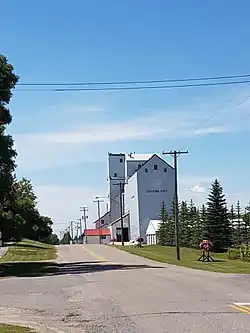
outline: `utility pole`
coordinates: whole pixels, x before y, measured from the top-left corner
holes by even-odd
[[[80,218],[76,220],[80,221],[78,223],[78,230],[80,230],[80,242],[81,244],[82,232],[82,219],[80,216]]]
[[[99,197],[96,197],[97,200],[92,201],[95,203],[97,203],[97,212],[98,216],[99,228],[99,241],[100,245],[102,243],[101,238],[101,218],[100,207],[100,203],[105,201],[99,199]]]
[[[119,183],[120,189],[120,210],[121,226],[121,241],[123,247],[124,245],[124,234],[123,229],[124,231],[123,216],[123,183],[121,182]]]
[[[78,222],[77,223],[76,227],[76,231],[77,245],[79,242],[79,233],[81,222],[81,218],[80,218],[76,220],[80,221]],[[80,235],[81,237],[81,234]]]
[[[73,229],[73,223],[76,221],[70,221],[71,237],[72,239],[72,245],[73,243],[73,236],[74,238]]]
[[[81,221],[82,221],[83,218],[84,224],[84,230],[88,229],[87,228],[87,220],[88,216],[86,214],[88,210],[89,209],[85,206],[81,207],[80,206],[80,211],[84,213],[83,214]],[[81,236],[81,242],[82,240],[82,223],[80,224]],[[85,235],[85,242],[87,245],[87,235]]]
[[[175,186],[174,195],[175,215],[175,228],[176,246],[176,250],[177,260],[180,260],[180,255],[179,228],[179,216],[178,197],[178,187],[177,168],[177,157],[178,157],[182,154],[187,154],[189,153],[187,149],[187,151],[179,151],[173,150],[175,151],[165,152],[161,153],[164,155],[171,155],[174,159],[174,170]]]
[[[110,178],[110,180],[120,180],[120,182],[116,184],[113,184],[120,187],[120,191],[119,195],[120,197],[119,201],[120,207],[120,212],[121,230],[121,242],[123,247],[124,245],[124,230],[123,211],[124,204],[123,203],[123,199],[124,185],[126,184],[125,179]]]

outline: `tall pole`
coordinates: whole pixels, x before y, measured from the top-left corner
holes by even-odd
[[[101,218],[100,207],[100,203],[104,201],[102,200],[98,199],[93,201],[97,203],[97,212],[98,216],[99,228],[99,241],[100,245],[102,243],[101,238]]]
[[[124,183],[120,182],[120,207],[120,211],[121,227],[121,241],[123,247],[124,245],[124,233],[123,216],[123,184]]]
[[[82,217],[81,217],[77,220],[79,220],[79,224],[80,236],[80,243],[82,243]]]
[[[123,186],[126,184],[125,179],[120,179],[120,182],[113,185],[118,185],[120,189],[119,197],[120,211],[121,229],[121,241],[123,247],[124,245],[124,229],[123,212],[124,205],[123,202]],[[114,180],[114,179],[115,178],[110,177],[110,180]],[[115,179],[116,180],[118,180],[119,179]]]
[[[180,250],[179,231],[179,216],[178,197],[178,176],[177,167],[178,169],[177,162],[177,157],[182,154],[188,154],[188,151],[178,151],[174,150],[176,151],[164,152],[161,154],[165,155],[169,155],[173,156],[174,160],[174,178],[175,182],[174,191],[174,197],[175,217],[175,228],[176,248],[176,254],[177,260],[180,260]]]
[[[87,220],[88,216],[86,214],[88,210],[89,209],[85,206],[81,207],[80,206],[80,211],[84,213],[83,214],[82,218],[84,222],[84,230],[88,229],[87,228]],[[81,230],[81,238],[82,236],[82,222],[80,226]],[[87,245],[87,235],[85,235],[85,242]],[[81,239],[82,241],[82,238]]]
[[[72,242],[73,245],[73,236],[74,238],[73,231],[73,225],[74,221],[70,221],[71,234]]]
[[[78,219],[79,222],[76,222],[76,228],[75,226],[76,234],[76,241],[78,244],[78,233],[80,226],[79,228],[80,222],[81,219]]]

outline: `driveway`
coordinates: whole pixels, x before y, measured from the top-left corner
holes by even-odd
[[[212,332],[221,333],[236,332],[249,333],[250,321],[250,309],[247,304],[240,308],[235,303],[250,303],[250,276],[215,273],[211,273],[163,264],[152,261],[103,245],[68,245],[58,247],[60,269],[50,276],[31,278],[10,278],[0,280],[0,321],[7,319],[13,322],[21,322],[32,321],[33,325],[47,332],[53,332],[126,333],[161,333],[165,332],[174,333],[191,333]]]

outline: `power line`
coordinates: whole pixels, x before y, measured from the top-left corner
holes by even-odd
[[[167,83],[182,82],[199,81],[220,80],[245,78],[250,77],[250,74],[245,74],[243,75],[231,75],[223,76],[201,77],[193,77],[189,78],[173,79],[151,80],[143,80],[139,81],[135,80],[129,81],[105,81],[87,82],[83,82],[63,83],[18,83],[17,86],[79,86],[100,85],[121,85],[142,84]]]
[[[133,90],[140,90],[161,89],[167,89],[184,88],[188,88],[216,86],[230,85],[245,84],[250,83],[250,80],[243,80],[241,81],[233,81],[223,82],[201,83],[192,84],[172,85],[166,85],[144,86],[121,87],[90,88],[64,88],[32,89],[17,89],[14,91],[25,92],[70,92],[70,91],[74,92],[79,91],[77,92],[84,91],[112,91]],[[3,89],[1,90],[0,88],[0,91],[4,91]]]

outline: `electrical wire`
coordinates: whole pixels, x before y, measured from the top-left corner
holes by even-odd
[[[167,85],[145,86],[141,86],[123,87],[119,87],[89,88],[64,88],[32,89],[17,89],[14,91],[25,92],[59,92],[80,91],[113,91],[134,90],[140,90],[161,89],[168,89],[183,88],[187,88],[217,86],[230,85],[245,84],[250,83],[250,80],[243,80],[241,81],[233,81],[223,82],[201,83],[188,84],[178,85]]]
[[[225,76],[203,77],[193,78],[172,79],[152,80],[130,81],[126,81],[94,82],[87,82],[59,83],[18,83],[17,86],[80,86],[101,85],[122,85],[143,84],[168,83],[181,82],[200,81],[219,80],[247,78],[247,77],[250,78],[250,74],[246,74],[242,75],[229,75]]]

